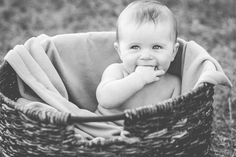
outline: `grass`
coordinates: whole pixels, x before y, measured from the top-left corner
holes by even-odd
[[[231,157],[236,156],[236,91],[235,87],[236,83],[236,33],[236,0],[229,0],[225,1],[221,0],[161,0],[165,3],[173,10],[179,22],[179,31],[180,37],[189,40],[194,40],[208,50],[210,54],[220,62],[225,72],[231,80],[234,86],[231,90],[225,87],[216,87],[215,92],[213,134],[212,151],[216,157]],[[133,0],[112,0],[108,1],[104,0],[52,0],[0,0],[0,62],[5,54],[17,44],[23,44],[29,38],[44,33],[52,36],[57,34],[93,31],[114,30],[117,17],[122,9]]]

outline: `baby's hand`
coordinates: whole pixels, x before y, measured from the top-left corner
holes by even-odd
[[[144,84],[148,84],[159,80],[160,79],[160,75],[161,76],[165,73],[164,70],[155,70],[155,67],[151,66],[137,66],[135,70],[135,73],[137,73],[139,77],[140,77]]]

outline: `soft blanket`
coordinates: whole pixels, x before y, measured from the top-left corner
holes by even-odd
[[[18,82],[20,93],[23,99],[19,99],[19,103],[26,104],[31,104],[38,103],[47,104],[60,111],[67,112],[79,116],[97,116],[92,111],[96,110],[97,103],[95,95],[96,88],[100,80],[103,70],[110,64],[116,62],[120,62],[119,58],[113,47],[115,36],[114,32],[90,32],[92,33],[70,34],[60,35],[52,37],[42,35],[38,37],[34,37],[25,42],[24,45],[17,45],[5,56],[5,60],[11,65],[18,75]],[[221,84],[231,86],[231,83],[216,60],[209,55],[203,48],[194,42],[186,42],[180,39],[184,44],[184,52],[181,56],[175,63],[181,63],[180,66],[173,65],[169,68],[177,67],[181,68],[173,71],[179,71],[178,75],[182,77],[182,93],[187,92],[203,82],[208,82],[216,85]],[[78,132],[85,137],[110,137],[121,132],[122,128],[110,125],[104,122],[94,123],[75,124]]]
[[[211,57],[207,51],[195,42],[193,41],[186,42],[182,40],[180,39],[183,43],[187,43],[185,44],[182,58],[182,66],[181,71],[182,75],[182,85],[181,92],[182,94],[187,92],[193,88],[195,88],[200,84],[204,82],[207,82],[216,85],[224,85],[229,87],[233,87],[231,82],[225,74],[222,68],[218,62],[218,61]]]
[[[5,56],[5,60],[9,62],[18,75],[18,83],[21,96],[25,99],[19,99],[18,102],[22,104],[27,103],[31,105],[45,103],[61,111],[71,113],[72,115],[83,116],[96,116],[96,114],[86,109],[82,109],[83,105],[80,106],[80,101],[84,103],[85,99],[89,101],[85,105],[91,102],[91,94],[86,95],[85,86],[91,89],[92,84],[83,82],[88,80],[86,75],[92,73],[89,66],[93,66],[89,60],[87,67],[82,63],[87,61],[86,56],[87,55],[84,51],[82,46],[78,46],[84,42],[82,40],[80,44],[72,45],[71,46],[69,41],[64,43],[66,48],[71,49],[71,51],[64,51],[63,53],[59,53],[56,48],[52,39],[44,35],[34,38],[27,40],[24,45],[17,45]],[[122,130],[122,128],[100,122],[96,123],[76,124],[77,127],[76,132],[86,137],[110,137],[115,134],[118,135]],[[80,73],[84,73],[83,78],[78,78],[77,75],[81,76]],[[77,55],[79,50],[85,54]],[[74,44],[72,35],[70,40]],[[81,61],[79,67],[76,63]],[[92,75],[90,79],[94,79]],[[73,99],[75,103],[71,103]]]

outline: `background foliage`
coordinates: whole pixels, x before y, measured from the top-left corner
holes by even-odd
[[[116,19],[120,12],[132,0],[48,0],[0,0],[0,62],[5,54],[17,44],[22,44],[29,38],[43,33],[52,36],[58,34],[93,31],[104,31],[115,30]],[[226,73],[230,77],[235,87],[236,81],[236,23],[236,0],[162,0],[162,2],[167,4],[174,12],[179,22],[179,31],[180,37],[189,40],[193,40],[197,42],[209,51],[220,63],[223,67]],[[213,140],[212,149],[216,156],[228,157],[236,156],[236,99],[236,92],[235,88],[229,89],[225,87],[217,87],[215,98],[215,112],[213,128],[214,130],[213,134],[215,138]]]

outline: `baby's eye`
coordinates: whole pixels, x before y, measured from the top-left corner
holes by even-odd
[[[132,45],[130,48],[130,49],[139,50],[140,48],[140,46],[136,45]]]
[[[158,45],[154,45],[153,48],[154,49],[161,49],[162,47]]]

